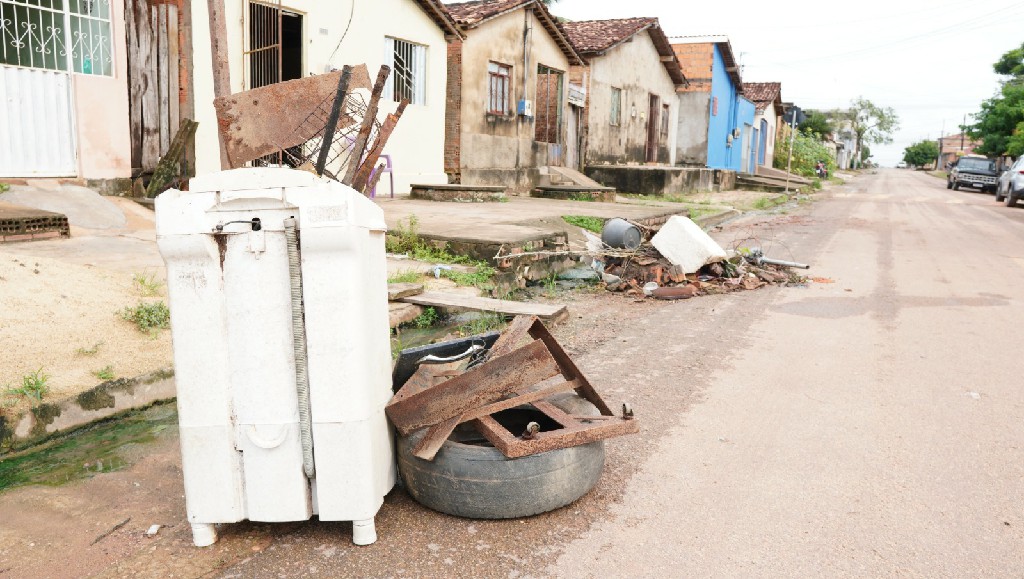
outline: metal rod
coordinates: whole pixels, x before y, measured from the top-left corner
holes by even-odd
[[[338,85],[336,94],[324,133],[316,167],[316,174],[322,176],[324,173],[338,122],[342,106],[346,97],[347,90],[351,73],[351,67],[346,64],[343,69]]]

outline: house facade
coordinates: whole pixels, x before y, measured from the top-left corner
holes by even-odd
[[[778,128],[782,121],[783,107],[781,97],[781,83],[775,82],[766,82],[762,83],[746,82],[744,86],[744,95],[755,104],[755,112],[754,125],[758,133],[758,138],[756,154],[756,166],[769,168],[773,167],[775,144],[778,134]]]
[[[561,25],[540,0],[484,0],[445,5],[465,34],[465,40],[450,45],[448,57],[448,115],[446,123],[445,169],[451,181],[471,185],[503,185],[514,191],[526,191],[539,181],[539,176],[546,166],[567,166],[569,131],[578,132],[578,116],[570,114],[568,76],[570,66],[583,64],[583,60],[571,45]]]
[[[749,144],[756,141],[753,131],[753,103],[742,98],[743,85],[738,65],[727,37],[721,36],[704,37],[672,37],[672,47],[690,86],[678,89],[679,110],[675,161],[677,165],[733,170],[749,170]]]
[[[981,142],[973,140],[970,137],[963,134],[957,134],[939,138],[939,145],[940,152],[939,159],[939,168],[945,168],[955,161],[960,157],[974,153],[974,149],[982,144]]]
[[[412,183],[438,184],[447,182],[444,170],[444,130],[446,103],[448,40],[459,38],[460,31],[437,0],[378,0],[374,2],[295,0],[257,2],[253,0],[229,0],[224,3],[231,93],[330,71],[346,65],[366,64],[372,78],[383,63],[393,68],[381,102],[379,116],[393,112],[404,97],[410,102],[383,152],[392,159],[396,192],[408,192]],[[221,170],[215,109],[207,0],[192,0],[195,111],[199,125],[196,137],[196,172],[201,173]]]
[[[94,0],[90,2],[34,2],[23,0],[0,0],[0,178],[66,177],[93,180],[128,179],[132,172],[126,20],[126,1]]]
[[[678,123],[679,104],[675,91],[686,86],[686,80],[669,42],[656,18],[630,18],[628,19],[570,22],[563,25],[577,51],[588,61],[586,66],[572,66],[570,78],[573,84],[581,86],[585,97],[585,110],[581,139],[584,165],[617,165],[650,163],[673,164],[676,152],[675,139]]]

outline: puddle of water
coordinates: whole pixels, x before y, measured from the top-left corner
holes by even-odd
[[[98,473],[118,471],[130,466],[140,455],[139,445],[145,444],[177,431],[177,415],[174,403],[165,403],[113,420],[101,423],[56,439],[4,459],[0,459],[0,491],[26,485],[37,484],[56,486],[72,481],[90,477]]]

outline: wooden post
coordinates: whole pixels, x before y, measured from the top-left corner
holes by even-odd
[[[215,98],[231,95],[230,73],[229,66],[226,25],[223,0],[207,0],[208,6],[214,91]],[[227,154],[223,133],[218,126],[218,134],[220,149],[221,167],[225,170],[230,168],[230,163]]]

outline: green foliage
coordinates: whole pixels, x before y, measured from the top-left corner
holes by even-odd
[[[467,286],[476,287],[482,289],[492,289],[491,279],[496,274],[497,270],[483,263],[478,263],[473,272],[464,272],[452,270],[440,270],[440,276],[449,279],[461,286]]]
[[[154,297],[160,295],[160,293],[163,283],[156,279],[155,275],[151,274],[147,275],[143,273],[135,273],[133,276],[133,285],[140,294],[144,297]]]
[[[814,137],[821,141],[825,136],[830,135],[836,131],[833,122],[829,118],[819,111],[809,111],[808,115],[804,122],[799,125],[799,131],[806,135]]]
[[[993,69],[999,74],[1010,77],[1003,82],[998,94],[982,103],[980,112],[974,114],[975,124],[967,129],[967,133],[973,138],[982,140],[982,145],[974,151],[991,157],[1007,155],[1017,157],[1024,154],[1024,44],[1020,47],[1007,52],[993,65]]]
[[[865,144],[861,148],[861,162],[866,162],[871,156],[871,150],[869,146]]]
[[[154,335],[160,329],[165,329],[169,327],[170,313],[166,305],[162,301],[149,303],[141,302],[135,307],[126,307],[121,313],[121,317],[125,320],[134,323],[140,331],[148,332]]]
[[[411,215],[405,223],[399,221],[398,226],[389,232],[386,238],[386,251],[390,253],[404,253],[409,255],[412,259],[434,263],[471,263],[471,259],[465,256],[456,256],[447,251],[447,247],[439,247],[421,238],[418,233],[418,220],[415,215]]]
[[[793,173],[811,178],[815,176],[815,168],[818,161],[824,161],[830,173],[834,171],[836,167],[835,160],[822,142],[811,136],[797,133],[793,140],[793,148],[792,169]],[[774,162],[775,168],[786,170],[790,147],[790,141],[788,137],[780,137],[776,144]]]
[[[494,330],[504,329],[505,323],[504,317],[500,314],[495,312],[482,312],[479,316],[468,322],[457,327],[456,330],[461,336],[471,336],[488,332]]]
[[[603,218],[588,216],[568,215],[561,218],[567,223],[587,230],[595,233],[600,234],[603,228],[605,221]]]
[[[569,194],[568,199],[572,201],[583,202],[594,202],[596,201],[595,197],[591,194],[585,193],[579,193],[575,194]]]
[[[9,185],[5,183],[0,183],[0,193],[3,193],[8,191],[9,189]]]
[[[113,370],[111,365],[108,365],[103,368],[99,370],[91,372],[95,377],[101,380],[106,381],[112,380],[116,378],[116,374]]]
[[[92,356],[97,354],[100,348],[103,344],[102,341],[95,344],[89,348],[81,347],[76,350],[76,354],[80,356]]]
[[[939,153],[938,145],[935,141],[927,140],[923,140],[905,148],[903,159],[908,165],[921,167],[936,161]]]
[[[411,270],[406,270],[397,273],[397,274],[387,279],[387,283],[411,283],[419,281],[423,275],[419,273]]]
[[[22,377],[22,385],[19,387],[5,387],[5,393],[9,396],[24,396],[33,402],[33,404],[38,404],[48,394],[50,389],[48,384],[49,376],[43,372],[42,366],[39,369]]]
[[[894,109],[890,107],[881,107],[862,97],[858,97],[851,104],[848,114],[848,118],[855,135],[858,148],[863,151],[866,144],[887,144],[892,143],[892,135],[899,127],[899,118]]]
[[[431,327],[437,323],[440,319],[440,316],[434,307],[426,307],[422,313],[410,322],[413,325],[418,328],[423,329]]]
[[[773,197],[766,196],[757,199],[752,205],[753,208],[759,210],[764,210],[768,209],[772,207],[776,204]]]

